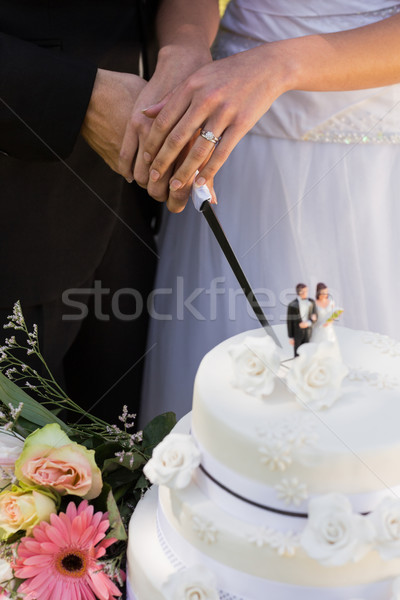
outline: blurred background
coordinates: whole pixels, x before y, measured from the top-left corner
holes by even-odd
[[[229,2],[229,0],[219,0],[219,3],[221,15],[224,13],[226,7]]]

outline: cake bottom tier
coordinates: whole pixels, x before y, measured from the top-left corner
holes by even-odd
[[[249,575],[221,564],[212,559],[193,547],[176,532],[171,536],[169,532],[162,531],[158,521],[158,487],[154,486],[146,494],[137,507],[130,522],[127,573],[127,600],[164,600],[162,586],[169,576],[178,571],[199,564],[203,564],[215,573],[218,579],[220,600],[264,600],[269,597],[278,600],[390,600],[394,597],[392,591],[393,579],[357,586],[328,588],[319,586],[314,587],[294,585],[272,581]]]

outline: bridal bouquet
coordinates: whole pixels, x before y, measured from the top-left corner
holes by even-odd
[[[111,600],[122,596],[128,522],[133,509],[149,484],[143,473],[143,468],[151,456],[153,448],[169,433],[176,421],[172,412],[157,417],[142,432],[132,433],[134,415],[130,415],[125,407],[118,426],[109,424],[85,412],[64,393],[47,368],[39,347],[37,326],[28,331],[19,303],[16,303],[8,323],[3,327],[15,330],[0,349],[0,600],[8,598],[31,600]],[[57,409],[64,409],[78,417],[78,423],[68,424],[57,416]],[[26,355],[33,355],[43,367],[44,376],[27,364]],[[79,417],[85,417],[85,422],[79,422]]]

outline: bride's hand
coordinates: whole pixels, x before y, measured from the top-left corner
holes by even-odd
[[[149,166],[148,192],[157,198],[159,186],[183,149],[200,129],[213,132],[216,137],[221,136],[221,141],[216,145],[198,135],[191,149],[183,162],[170,178],[170,190],[167,205],[172,212],[180,212],[187,202],[181,191],[192,179],[196,170],[201,169],[196,181],[200,185],[210,182],[238,142],[268,109],[272,103],[285,89],[285,76],[274,45],[267,44],[217,61],[200,68],[175,90],[168,100],[155,105],[145,111],[146,115],[154,118],[152,128],[143,148],[145,159]],[[260,60],[264,66],[260,70]]]
[[[150,174],[149,189],[151,193],[198,128],[212,132],[216,137],[223,136],[217,148],[211,142],[199,137],[183,163],[170,179],[169,208],[174,211],[182,210],[184,204],[178,193],[203,162],[209,158],[208,164],[200,171],[197,181],[201,184],[215,174],[238,142],[260,117],[282,93],[289,90],[326,91],[365,89],[398,83],[400,68],[400,13],[378,22],[354,29],[326,34],[312,35],[264,44],[254,48],[215,62],[200,69],[179,86],[155,119],[144,150],[149,156]],[[156,105],[153,110],[145,111],[148,116],[154,116],[161,107]]]

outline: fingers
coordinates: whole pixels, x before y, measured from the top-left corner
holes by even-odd
[[[118,172],[129,182],[133,181],[134,177],[133,171],[134,159],[138,150],[139,140],[138,132],[140,125],[137,113],[133,112],[129,120],[128,120],[119,154],[118,165]]]
[[[142,113],[147,117],[151,119],[154,119],[164,107],[167,103],[172,93],[169,93],[159,102],[148,107],[142,109]]]
[[[220,142],[216,145],[214,145],[200,136],[195,143],[182,164],[171,177],[169,202],[173,207],[176,196],[176,191],[186,186],[192,175],[198,168],[199,172],[196,178],[196,185],[200,186],[206,184],[210,187],[210,181],[212,187],[213,178],[217,172],[224,163],[235,146],[240,136],[239,132],[233,127],[229,127],[223,134]],[[203,150],[199,151],[200,147],[204,148],[205,153],[208,147],[209,156],[207,161],[200,161],[199,158],[202,154]],[[212,131],[216,136],[219,131],[216,125],[213,130],[208,125],[203,128]],[[178,188],[178,181],[182,185]]]
[[[241,136],[239,130],[234,127],[229,127],[223,134],[221,139],[205,166],[199,169],[199,173],[196,178],[196,185],[202,185],[207,184],[214,179],[215,175],[225,162],[236,145]],[[179,178],[181,177],[180,173],[176,173],[172,176]]]
[[[167,97],[160,102],[142,110],[135,108],[127,124],[119,156],[118,168],[120,173],[130,182],[135,179],[140,186],[146,187],[148,178],[149,164],[151,160],[145,161],[144,156],[143,144],[149,133],[151,128],[152,120],[156,117],[169,98]],[[135,162],[139,161],[137,168]]]

